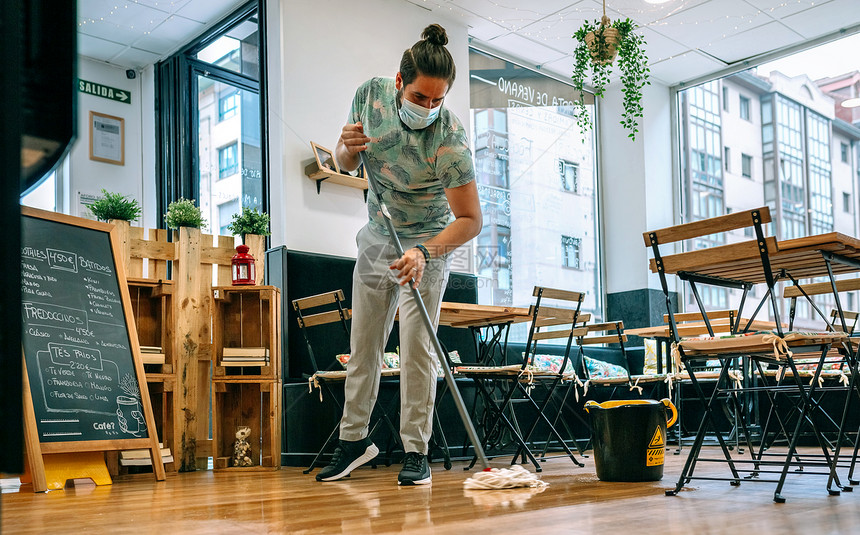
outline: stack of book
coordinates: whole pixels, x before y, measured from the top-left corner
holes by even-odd
[[[165,364],[165,356],[162,347],[158,346],[148,346],[140,345],[141,356],[143,364]]]
[[[268,348],[256,347],[230,348],[224,347],[221,362],[221,366],[267,366],[269,363],[269,352]]]
[[[151,466],[151,457],[149,449],[137,449],[133,450],[120,451],[120,464],[123,466]],[[175,461],[169,448],[163,447],[163,443],[159,443],[159,447],[161,448],[162,462],[165,464],[170,463]]]

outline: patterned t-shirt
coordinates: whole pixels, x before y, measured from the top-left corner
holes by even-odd
[[[380,194],[388,209],[395,228],[400,236],[410,238],[423,238],[435,236],[451,222],[452,214],[443,189],[465,185],[475,179],[475,172],[464,128],[455,115],[443,106],[437,119],[429,126],[420,130],[408,129],[400,120],[396,100],[397,92],[394,79],[377,77],[366,82],[356,91],[349,119],[351,125],[361,120],[365,135],[375,140],[368,144],[367,159],[370,169],[380,186],[381,192],[369,191],[367,204],[371,228],[385,235],[389,234],[381,215],[376,193]]]

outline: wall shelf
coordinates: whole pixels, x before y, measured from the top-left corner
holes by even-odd
[[[368,180],[364,178],[336,172],[330,170],[320,169],[317,165],[315,161],[305,167],[305,174],[312,180],[316,181],[317,191],[318,195],[321,190],[321,185],[323,181],[363,190],[365,202],[367,200]]]

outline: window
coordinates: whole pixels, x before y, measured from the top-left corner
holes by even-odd
[[[729,91],[728,87],[722,86],[722,110],[728,113],[730,111],[729,102]]]
[[[215,25],[179,52],[155,66],[155,99],[160,102],[157,113],[156,145],[159,149],[156,174],[163,178],[159,188],[158,210],[163,213],[169,203],[180,197],[196,199],[213,232],[219,231],[222,207],[236,199],[241,207],[257,208],[267,212],[268,172],[267,134],[262,118],[267,116],[265,92],[265,15],[262,0],[247,3]]]
[[[750,109],[750,99],[742,95],[739,98],[739,112],[741,119],[749,121],[751,120]]]
[[[690,222],[717,215],[768,206],[773,220],[765,234],[784,240],[829,232],[856,233],[857,196],[854,190],[858,175],[854,153],[854,133],[838,121],[839,108],[834,105],[849,86],[838,86],[832,81],[845,74],[848,81],[852,79],[842,63],[831,72],[814,75],[802,74],[806,62],[810,73],[838,48],[813,49],[750,71],[737,73],[678,92],[676,103],[680,120],[678,141],[681,221]],[[686,251],[753,238],[751,228],[682,244]],[[730,290],[726,294],[710,293],[702,297],[715,307],[721,304],[733,309],[739,305],[742,291]],[[761,122],[761,129],[748,127],[726,115],[726,97],[739,104],[738,115],[745,120]],[[799,306],[796,325],[812,329],[819,327],[812,308]],[[809,79],[820,80],[820,87],[808,92]],[[718,159],[741,158],[736,162],[714,162]],[[715,111],[714,99],[721,100],[721,107]],[[687,304],[692,302],[686,294],[681,302]]]
[[[225,120],[236,115],[239,108],[239,93],[236,91],[231,91],[226,94],[221,96],[219,100],[219,121]]]
[[[473,48],[469,52],[469,63],[471,146],[475,159],[478,191],[483,217],[483,227],[474,245],[473,268],[477,276],[478,302],[484,304],[528,306],[536,280],[548,287],[574,288],[587,294],[581,309],[602,318],[603,294],[600,263],[598,203],[598,177],[595,164],[595,131],[584,133],[577,127],[572,104],[579,97],[570,85],[528,68]],[[511,326],[510,340],[524,341],[527,334],[524,324]],[[586,94],[586,113],[594,114],[593,95]]]
[[[219,234],[222,235],[228,236],[232,234],[227,228],[232,221],[233,215],[240,213],[239,198],[218,205],[218,218],[217,222],[213,222],[212,227],[219,227]]]
[[[580,269],[581,239],[567,236],[561,236],[562,252],[562,265],[567,268]]]
[[[218,150],[219,170],[219,178],[222,179],[237,173],[238,169],[237,144],[235,143]]]
[[[566,160],[560,159],[558,161],[558,168],[561,179],[562,189],[569,192],[578,192],[578,178],[579,168],[578,164]]]
[[[742,154],[742,176],[746,178],[752,178],[752,156],[746,154]]]

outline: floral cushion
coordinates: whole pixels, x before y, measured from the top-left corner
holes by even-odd
[[[590,379],[603,379],[625,377],[625,379],[628,375],[627,370],[621,366],[596,359],[586,356],[584,356],[585,365]]]
[[[535,354],[532,360],[532,365],[536,370],[557,373],[559,372],[564,360],[564,355],[539,354]]]
[[[399,355],[394,352],[386,352],[383,356],[383,369],[395,369],[399,368]],[[335,357],[345,370],[350,359],[350,354],[339,354]]]

